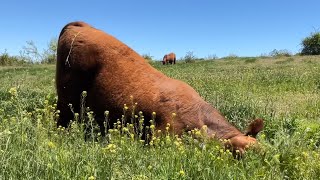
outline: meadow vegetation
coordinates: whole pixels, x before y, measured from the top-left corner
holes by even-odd
[[[21,65],[25,66],[35,64],[54,64],[56,61],[57,44],[58,40],[57,38],[52,38],[47,45],[46,49],[41,50],[37,47],[34,41],[26,41],[26,43],[19,52],[19,55],[11,55],[5,50],[2,52],[0,52],[0,66],[21,66]]]
[[[170,77],[182,80],[189,84],[206,100],[224,114],[231,123],[243,131],[251,120],[255,118],[263,118],[265,122],[265,129],[257,136],[260,143],[259,148],[247,151],[244,158],[236,160],[229,151],[225,151],[218,141],[212,141],[207,139],[202,129],[191,131],[180,137],[164,132],[159,132],[155,130],[151,120],[149,131],[153,134],[151,142],[147,144],[140,139],[141,133],[135,131],[132,124],[123,115],[109,132],[106,137],[102,137],[95,133],[95,129],[92,125],[91,138],[84,140],[83,124],[73,122],[67,130],[63,128],[56,128],[55,119],[59,114],[56,110],[56,97],[54,81],[55,65],[6,66],[0,67],[0,179],[161,179],[317,179],[320,175],[320,56],[284,56],[283,57],[251,58],[235,57],[211,61],[204,60],[191,63],[179,62],[175,65],[162,66],[160,62],[151,62],[153,66]],[[94,114],[89,110],[85,110],[85,114],[88,118],[90,124],[94,124]],[[140,97],[134,97],[124,107],[124,113],[132,113],[126,111],[126,106],[134,106],[134,100]],[[137,120],[143,121],[143,113],[135,112]],[[106,110],[106,120],[108,120],[108,111]],[[77,113],[74,118],[80,118]]]

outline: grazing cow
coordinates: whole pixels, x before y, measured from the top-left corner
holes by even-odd
[[[163,65],[171,63],[170,64],[172,64],[172,63],[175,64],[176,62],[176,57],[175,53],[168,53],[170,54],[166,54],[163,58],[163,62],[162,60]]]
[[[66,127],[73,118],[73,114],[70,109],[69,104],[73,104],[73,112],[79,112],[81,104],[80,97],[82,91],[87,91],[86,104],[95,112],[95,118],[103,128],[104,111],[109,110],[110,124],[113,124],[114,120],[122,116],[124,104],[129,102],[130,97],[134,97],[137,103],[136,110],[144,112],[146,122],[151,119],[151,115],[154,111],[157,113],[155,121],[156,129],[165,130],[167,123],[171,123],[170,129],[175,133],[179,134],[196,128],[201,129],[205,124],[207,127],[207,135],[216,139],[229,140],[224,144],[232,149],[243,152],[247,146],[256,142],[255,136],[263,127],[263,121],[259,119],[254,121],[250,126],[246,134],[241,133],[238,129],[233,126],[214,108],[209,103],[205,102],[193,88],[185,83],[168,77],[148,64],[142,57],[129,47],[112,36],[83,22],[73,22],[66,25],[62,30],[59,37],[57,53],[56,78],[56,83],[58,98],[57,108],[61,111],[57,124]],[[177,114],[172,123],[172,113]]]

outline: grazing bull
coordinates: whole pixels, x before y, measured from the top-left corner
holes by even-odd
[[[176,57],[175,53],[168,53],[170,54],[166,54],[163,58],[163,62],[162,60],[163,65],[171,63],[170,64],[172,64],[172,63],[175,64],[176,62]]]
[[[129,97],[135,97],[137,104],[136,110],[143,111],[146,120],[150,120],[152,112],[156,111],[157,115],[155,120],[156,128],[164,131],[167,123],[171,123],[171,128],[173,132],[179,134],[196,128],[201,129],[205,124],[207,127],[207,136],[229,141],[225,144],[235,150],[244,151],[247,146],[256,142],[255,136],[263,128],[263,121],[258,119],[251,124],[246,134],[241,133],[238,129],[233,126],[214,108],[208,103],[204,101],[194,89],[185,83],[168,77],[148,64],[142,57],[129,47],[112,36],[92,27],[84,22],[73,22],[66,25],[62,30],[59,37],[57,53],[56,78],[56,84],[58,96],[57,108],[61,111],[57,124],[66,127],[73,117],[69,104],[73,104],[73,112],[79,112],[81,104],[80,100],[80,96],[83,91],[87,91],[86,105],[90,107],[94,112],[99,125],[103,128],[104,110],[110,110],[110,122],[118,118],[123,114],[123,108],[124,104],[129,102]],[[172,123],[172,112],[176,113],[175,119]]]

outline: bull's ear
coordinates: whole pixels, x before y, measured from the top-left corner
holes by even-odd
[[[248,125],[247,133],[246,131],[245,135],[254,137],[255,138],[258,133],[263,129],[264,125],[264,123],[262,119],[257,119],[250,123],[249,127]]]

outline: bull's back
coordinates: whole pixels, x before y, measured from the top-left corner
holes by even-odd
[[[65,27],[62,31],[59,40],[58,49],[57,68],[56,83],[57,81],[58,96],[71,96],[79,99],[81,92],[85,90],[90,93],[88,101],[92,101],[92,106],[96,106],[96,109],[105,108],[106,104],[112,104],[119,108],[123,106],[124,102],[129,100],[131,95],[137,98],[141,98],[143,102],[149,99],[153,99],[157,96],[159,83],[168,77],[155,69],[150,65],[139,55],[134,51],[123,43],[115,38],[99,30],[93,28],[88,25],[75,23]],[[72,91],[76,93],[71,94]]]

